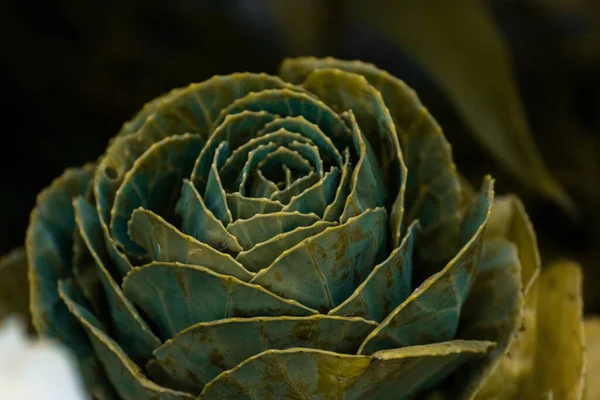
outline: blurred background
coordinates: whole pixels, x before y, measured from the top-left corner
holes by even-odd
[[[110,137],[146,102],[169,89],[220,74],[242,71],[275,73],[282,58],[298,55],[332,56],[371,62],[409,83],[438,120],[453,147],[458,169],[477,187],[486,172],[497,178],[497,193],[515,192],[523,198],[537,230],[544,264],[565,257],[577,260],[585,269],[586,311],[600,312],[600,290],[595,289],[600,281],[600,20],[600,3],[596,0],[472,0],[385,1],[337,0],[105,0],[101,2],[63,0],[35,3],[12,0],[0,4],[0,75],[4,80],[2,102],[5,122],[2,137],[0,216],[0,254],[22,244],[36,194],[67,167],[80,165],[100,157]]]

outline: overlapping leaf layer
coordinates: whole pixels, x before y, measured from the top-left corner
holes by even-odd
[[[27,235],[33,323],[40,333],[66,342],[77,354],[90,393],[101,399],[399,399],[424,397],[433,391],[449,398],[473,398],[490,387],[528,311],[539,266],[535,240],[525,215],[515,201],[492,214],[493,181],[486,177],[478,195],[462,187],[447,143],[438,124],[404,83],[369,64],[329,59],[298,58],[284,61],[279,77],[247,73],[221,76],[171,92],[147,104],[119,133],[96,165],[68,171],[39,196]],[[508,207],[515,222],[508,231],[509,216],[494,222],[493,235],[484,231]]]

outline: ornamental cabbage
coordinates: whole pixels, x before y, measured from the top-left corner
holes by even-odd
[[[486,176],[477,193],[459,176],[443,131],[413,91],[400,80],[368,63],[331,59],[299,58],[283,61],[279,77],[245,72],[217,77],[173,91],[150,102],[121,129],[97,163],[68,170],[39,195],[26,238],[32,323],[39,334],[62,341],[75,353],[89,393],[97,399],[447,399],[580,398],[582,385],[580,274],[577,267],[563,263],[541,274],[535,234],[519,200],[511,195],[494,200],[494,181]]]

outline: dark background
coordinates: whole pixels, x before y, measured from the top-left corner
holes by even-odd
[[[498,0],[486,2],[496,25],[508,44],[518,87],[539,148],[551,170],[571,195],[580,213],[570,217],[553,204],[528,191],[506,173],[477,145],[445,96],[422,69],[390,41],[365,26],[338,0],[326,1],[314,22],[316,29],[306,30],[308,37],[291,37],[269,1],[182,0],[162,1],[141,0],[92,2],[81,0],[62,0],[43,2],[10,1],[0,4],[0,75],[3,79],[0,219],[0,254],[22,244],[36,194],[69,166],[78,166],[98,158],[113,135],[145,102],[170,89],[221,74],[242,71],[275,73],[279,63],[285,56],[307,54],[369,61],[403,79],[416,90],[425,104],[442,125],[453,147],[458,167],[477,187],[484,173],[490,172],[498,179],[498,193],[513,191],[523,197],[537,229],[545,262],[562,257],[576,258],[585,268],[588,310],[600,309],[595,286],[600,255],[600,32],[600,6],[597,1],[575,0],[568,1]]]

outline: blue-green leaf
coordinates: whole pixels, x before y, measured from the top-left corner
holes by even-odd
[[[156,359],[169,378],[173,386],[190,392],[199,393],[204,385],[224,371],[235,367],[244,360],[270,349],[281,350],[296,347],[311,348],[349,354],[356,352],[358,345],[377,324],[360,318],[351,318],[317,315],[308,317],[272,317],[238,318],[215,321],[197,324],[183,331],[155,351]]]
[[[261,135],[253,138],[234,150],[231,155],[219,171],[219,175],[223,181],[229,181],[236,178],[239,172],[244,166],[248,160],[250,152],[261,145],[266,145],[270,143],[275,143],[281,145],[288,145],[295,141],[300,142],[310,140],[297,133],[290,132],[284,129],[279,129],[279,130],[262,135]]]
[[[232,214],[233,221],[240,219],[247,219],[257,214],[267,214],[277,212],[282,210],[284,205],[278,201],[264,198],[250,198],[242,196],[238,191],[234,193],[228,193],[227,196],[228,207]]]
[[[481,192],[475,200],[464,221],[461,235],[464,246],[445,268],[427,279],[373,331],[361,346],[358,354],[371,354],[379,350],[399,347],[441,342],[454,338],[456,334],[462,307],[471,289],[480,257],[483,235],[491,209],[493,198],[493,181],[488,176],[484,182]]]
[[[194,184],[200,193],[204,193],[209,171],[214,158],[215,151],[222,142],[228,142],[233,150],[252,139],[261,128],[267,123],[274,120],[277,116],[264,111],[255,112],[249,111],[243,111],[236,114],[226,116],[221,123],[217,126],[212,134],[208,139],[197,159],[190,179]]]
[[[314,69],[335,68],[364,76],[371,85],[380,92],[393,120],[398,135],[408,173],[406,179],[406,192],[403,206],[397,202],[394,208],[395,212],[401,214],[402,207],[406,207],[403,220],[404,227],[418,219],[422,225],[423,245],[419,247],[419,254],[424,260],[433,262],[446,261],[456,253],[460,233],[459,224],[461,216],[462,193],[456,168],[452,160],[451,148],[444,136],[440,126],[421,103],[415,92],[399,79],[371,64],[355,61],[338,60],[330,57],[321,59],[310,57],[303,57],[285,60],[280,67],[280,75],[283,79],[297,84],[303,82]]]
[[[298,195],[302,193],[310,187],[317,183],[320,179],[319,175],[314,172],[310,172],[309,174],[297,179],[284,189],[274,193],[271,197],[271,201],[272,200],[280,202],[284,204],[288,204],[293,197]]]
[[[297,398],[314,400],[331,399],[357,400],[361,399],[383,400],[392,399],[403,400],[411,398],[434,386],[461,364],[486,352],[493,343],[474,341],[453,341],[423,346],[416,346],[378,352],[372,356],[348,355],[313,349],[294,348],[285,350],[269,350],[248,359],[236,367],[221,374],[205,386],[200,398],[206,400],[217,398],[221,399],[264,398],[293,399]]]
[[[314,214],[302,214],[296,211],[292,212],[282,212],[266,214],[257,214],[248,219],[240,219],[227,226],[227,230],[237,237],[240,244],[246,250],[253,248],[257,244],[268,240],[280,234],[288,232],[301,226],[310,226],[319,220],[318,216]]]
[[[134,307],[124,295],[121,289],[109,273],[105,266],[110,260],[103,245],[103,234],[101,225],[95,209],[83,197],[79,197],[74,200],[73,204],[77,226],[82,237],[95,262],[108,304],[112,323],[117,341],[132,360],[140,365],[144,365],[152,355],[152,351],[162,344],[138,313]]]
[[[269,267],[258,272],[251,281],[264,287],[284,297],[296,300],[320,311],[326,311],[342,303],[368,275],[377,262],[381,261],[387,242],[387,215],[385,209],[380,208],[373,210],[369,210],[358,216],[351,218],[342,225],[331,227],[316,235],[306,239],[280,255]]]
[[[497,369],[502,356],[507,353],[507,348],[520,328],[523,316],[524,298],[521,289],[521,267],[517,247],[506,239],[497,237],[492,239],[485,239],[482,256],[471,292],[463,307],[457,337],[464,339],[490,340],[496,342],[497,346],[489,351],[484,358],[467,363],[458,371],[461,377],[460,381],[456,380],[453,394],[457,397],[472,399],[487,380]]]
[[[175,263],[166,263],[154,262],[145,266],[134,268],[124,279],[123,288],[128,297],[143,310],[148,317],[159,329],[161,337],[166,339],[197,323],[237,317],[272,316],[307,316],[317,312],[296,302],[279,297],[260,286],[247,283],[234,277],[218,274],[205,267]]]
[[[264,268],[268,267],[276,258],[284,252],[307,238],[315,235],[327,228],[335,225],[335,222],[318,221],[309,226],[301,226],[288,232],[277,235],[270,239],[260,243],[246,251],[240,252],[235,259],[250,271],[257,272]]]
[[[382,173],[387,187],[389,197],[386,204],[394,204],[394,210],[391,214],[392,231],[394,247],[398,246],[403,208],[403,196],[407,174],[395,126],[389,111],[380,93],[361,75],[334,68],[324,68],[312,71],[307,77],[302,86],[316,95],[338,112],[352,110],[360,129],[370,144],[381,166]]]
[[[298,195],[292,197],[287,205],[282,210],[288,212],[297,211],[304,214],[313,213],[321,218],[327,208],[333,201],[335,197],[336,191],[340,181],[341,171],[337,168],[333,167],[319,182]]]
[[[178,262],[203,266],[216,272],[232,276],[245,281],[249,281],[254,274],[248,271],[228,254],[219,252],[210,246],[182,233],[162,218],[151,211],[139,208],[132,215],[129,228],[132,239],[149,252],[152,261]]]
[[[221,251],[227,249],[234,252],[243,251],[236,238],[227,231],[221,221],[217,219],[207,207],[202,198],[193,185],[189,180],[184,180],[181,191],[181,196],[176,206],[176,211],[182,218],[182,231],[200,241],[209,245],[217,250]]]
[[[175,391],[158,385],[146,378],[140,368],[124,353],[119,344],[109,337],[106,330],[93,314],[83,306],[71,280],[59,281],[59,288],[60,296],[72,314],[85,329],[96,354],[105,368],[109,379],[114,386],[120,398],[124,400],[132,400],[158,398],[168,400],[190,400],[195,398],[187,393]],[[113,397],[99,397],[108,399]]]
[[[210,168],[205,190],[204,195],[205,204],[215,217],[224,224],[229,224],[232,220],[231,212],[228,208],[226,198],[226,193],[223,187],[218,171],[230,155],[230,150],[228,142],[221,142],[214,154],[214,158]]]
[[[361,317],[379,322],[383,321],[388,315],[410,295],[412,287],[413,251],[415,239],[418,229],[418,224],[416,220],[408,229],[407,233],[400,246],[393,250],[386,260],[376,266],[362,284],[356,289],[354,293],[341,304],[329,312],[330,315],[353,316]]]
[[[236,100],[250,93],[267,89],[282,88],[289,90],[301,91],[302,89],[284,82],[279,78],[265,74],[243,73],[236,73],[225,76],[216,76],[203,82],[193,84],[163,99],[156,107],[153,113],[149,115],[139,129],[138,134],[158,141],[168,136],[190,132],[200,134],[206,141],[217,125],[216,121],[221,110]]]
[[[220,117],[218,121],[222,121],[226,115],[241,112],[245,110],[254,111],[264,111],[284,117],[287,116],[302,116],[307,120],[319,126],[322,131],[329,137],[338,149],[342,149],[351,144],[350,132],[347,126],[333,110],[321,101],[308,94],[286,89],[273,89],[249,94],[245,97],[235,101],[221,112]]]
[[[295,132],[312,141],[322,152],[321,158],[326,162],[335,162],[340,168],[343,163],[341,155],[329,137],[325,135],[318,125],[310,122],[301,115],[299,116],[289,116],[282,118],[277,118],[271,122],[267,123],[256,136],[260,136],[283,129],[291,132]]]
[[[179,136],[170,136],[154,144],[142,155],[135,162],[133,166],[125,175],[123,182],[116,195],[111,213],[111,231],[116,241],[123,246],[128,253],[143,256],[145,252],[136,244],[132,241],[128,234],[127,227],[128,222],[134,209],[140,206],[160,213],[171,213],[174,205],[174,194],[178,193],[181,180],[190,174],[197,156],[204,144],[204,140],[200,136],[187,134]]]
[[[58,288],[58,280],[72,276],[70,252],[72,244],[72,235],[75,228],[75,221],[72,198],[84,194],[95,170],[92,165],[87,165],[82,168],[68,169],[47,188],[38,195],[36,206],[30,215],[30,222],[26,235],[26,248],[29,270],[30,303],[33,326],[41,336],[61,341],[77,355],[82,376],[89,390],[105,397],[110,390],[104,372],[98,363],[85,333],[59,297]]]
[[[350,183],[350,193],[346,201],[340,221],[343,223],[350,218],[358,215],[366,210],[384,206],[386,205],[386,188],[381,168],[370,144],[361,131],[352,111],[342,115],[351,128],[353,142],[355,151],[358,155],[359,159],[353,171]]]
[[[327,221],[339,221],[345,207],[346,202],[350,192],[350,181],[353,169],[350,163],[350,153],[348,149],[345,149],[344,154],[344,164],[342,168],[342,172],[339,185],[337,187],[334,199],[327,207],[323,215],[323,219]]]

